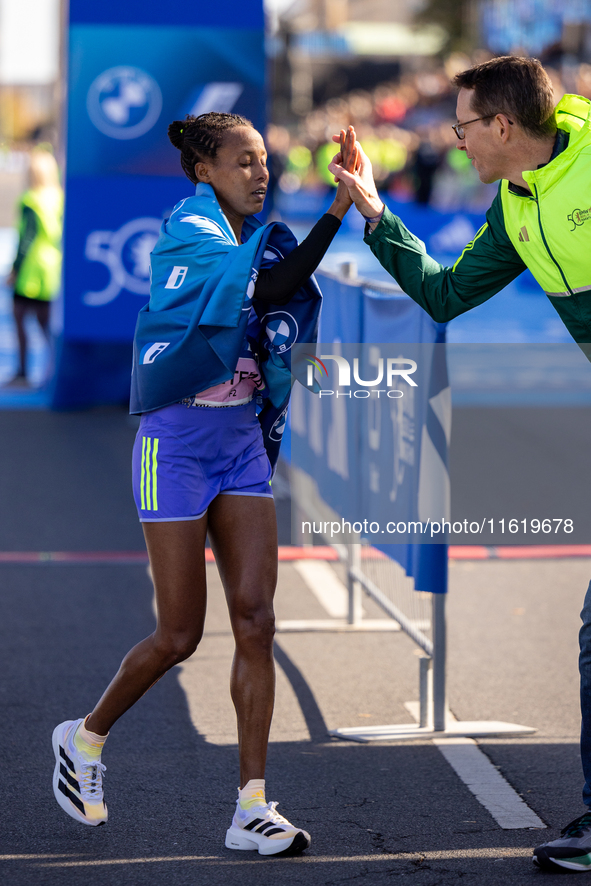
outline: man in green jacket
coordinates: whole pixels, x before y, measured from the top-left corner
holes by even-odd
[[[500,181],[499,190],[486,217],[486,221],[452,267],[444,267],[427,255],[424,245],[382,203],[374,183],[370,164],[360,147],[358,168],[354,175],[343,170],[338,154],[329,168],[336,178],[343,181],[366,222],[365,242],[402,289],[438,322],[446,322],[492,297],[528,267],[572,335],[591,360],[591,101],[579,96],[565,95],[555,109],[551,82],[537,59],[501,56],[456,75],[454,84],[459,88],[454,129],[459,140],[457,147],[466,152],[483,183]],[[564,829],[560,838],[535,849],[533,861],[545,869],[591,870],[591,811],[585,812]],[[581,753],[585,782],[582,801],[591,810],[591,582],[582,613],[580,669],[582,722]]]

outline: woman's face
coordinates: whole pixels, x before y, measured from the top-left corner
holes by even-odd
[[[218,149],[216,159],[197,163],[195,169],[198,180],[210,184],[213,188],[221,208],[228,218],[242,218],[261,212],[266,194],[269,175],[266,165],[267,154],[262,137],[256,130],[250,127],[240,126],[227,131],[222,144]]]

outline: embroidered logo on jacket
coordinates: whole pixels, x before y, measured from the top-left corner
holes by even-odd
[[[591,207],[588,209],[582,209],[584,210],[577,209],[573,211],[570,215],[567,215],[567,220],[571,222],[572,224],[571,232],[575,230],[579,225],[580,227],[583,223],[591,218]]]
[[[527,230],[526,226],[523,226],[520,231],[519,236],[519,241],[523,242],[527,241],[528,243],[530,239]]]

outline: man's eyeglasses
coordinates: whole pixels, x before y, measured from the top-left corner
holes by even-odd
[[[458,139],[461,140],[465,138],[464,128],[471,123],[486,119],[489,119],[497,115],[495,114],[490,114],[479,118],[475,118],[472,120],[462,123],[453,124],[452,127]],[[512,121],[508,121],[510,125],[514,125]]]

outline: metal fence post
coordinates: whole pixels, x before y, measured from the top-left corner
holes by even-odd
[[[348,624],[353,625],[359,624],[362,619],[362,588],[360,583],[354,576],[354,570],[360,571],[361,563],[361,544],[347,544],[347,577],[348,599]]]
[[[447,709],[446,688],[446,615],[445,611],[446,593],[433,593],[432,598],[433,650],[433,726],[435,731],[444,731],[446,727],[446,713]]]
[[[419,680],[419,726],[426,729],[433,727],[433,676],[432,657],[422,656],[419,660],[420,671]]]

